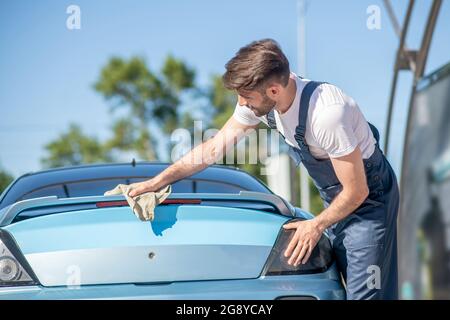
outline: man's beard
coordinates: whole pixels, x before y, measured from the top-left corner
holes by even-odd
[[[263,94],[263,100],[258,108],[259,109],[254,108],[252,109],[255,114],[257,117],[261,117],[266,115],[274,108],[276,104],[274,100],[270,99],[266,94]]]

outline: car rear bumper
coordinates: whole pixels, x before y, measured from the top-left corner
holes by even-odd
[[[337,275],[336,266],[334,265],[327,271],[320,274],[277,276],[262,277],[255,279],[208,281],[198,281],[152,284],[124,284],[102,285],[48,287],[38,286],[10,287],[0,288],[0,299],[18,299],[22,300],[35,299],[43,300],[50,299],[161,299],[184,300],[271,300],[286,297],[308,297],[323,300],[338,300],[345,299],[345,291]]]

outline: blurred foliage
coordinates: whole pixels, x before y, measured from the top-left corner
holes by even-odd
[[[223,83],[220,75],[213,75],[211,78],[211,85],[208,91],[207,95],[209,99],[210,103],[214,108],[213,114],[212,125],[215,128],[221,128],[231,116],[233,113],[237,100],[236,94],[231,91],[226,89],[223,85]]]
[[[127,60],[113,56],[101,70],[99,77],[93,87],[98,92],[110,103],[110,112],[113,113],[120,108],[125,111],[126,115],[112,121],[111,128],[111,136],[105,141],[101,141],[83,134],[79,125],[71,124],[69,130],[45,146],[47,154],[41,161],[45,167],[63,166],[97,162],[115,162],[114,151],[124,152],[129,151],[136,153],[140,158],[147,160],[157,160],[161,158],[155,151],[157,144],[155,131],[159,132],[158,141],[168,140],[166,136],[179,127],[185,127],[189,122],[192,126],[192,119],[190,115],[180,109],[181,101],[180,97],[191,90],[195,91],[195,72],[182,61],[169,55],[165,60],[160,73],[153,72],[147,65],[144,59],[140,57],[132,57]]]
[[[14,177],[7,172],[3,170],[0,169],[0,194],[4,191],[9,184],[14,180]]]
[[[45,145],[44,147],[48,154],[47,156],[41,159],[42,165],[47,168],[64,166],[77,165],[86,163],[105,162],[113,161],[108,154],[108,150],[105,149],[103,144],[98,141],[95,137],[90,137],[84,134],[79,126],[71,123],[67,132],[61,134],[61,136]]]
[[[309,178],[309,182],[310,196],[311,197],[310,204],[310,212],[316,215],[320,214],[324,209],[323,202],[316,187],[315,186],[311,178]]]
[[[113,149],[115,148],[123,150],[133,150],[135,145],[137,144],[137,133],[139,132],[136,127],[130,119],[126,118],[120,118],[113,123],[111,127],[112,133],[112,137],[105,142],[105,147],[108,149]]]
[[[174,58],[173,56],[169,55],[166,60],[162,69],[162,73],[165,78],[167,83],[172,88],[178,93],[186,89],[194,87],[195,74],[194,70],[189,68],[186,64],[181,61]]]
[[[147,65],[144,59],[140,57],[133,57],[127,61],[118,57],[114,57],[102,68],[99,78],[94,86],[95,90],[104,96],[106,100],[111,101],[111,111],[115,111],[117,108],[124,107],[128,110],[128,118],[119,120],[113,126],[113,136],[108,143],[109,147],[125,150],[134,150],[143,158],[149,160],[155,160],[159,158],[155,152],[155,136],[150,133],[149,126],[156,128],[162,134],[169,134],[180,125],[184,115],[179,108],[181,103],[180,96],[186,91],[194,88],[195,72],[183,62],[169,55],[166,59],[159,74],[152,71]]]

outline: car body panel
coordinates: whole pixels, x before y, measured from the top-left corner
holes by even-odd
[[[74,285],[55,287],[29,286],[30,287],[0,288],[0,299],[16,299],[27,300],[36,299],[40,300],[51,299],[145,299],[200,300],[271,300],[283,297],[309,297],[322,300],[340,300],[345,299],[345,291],[337,275],[336,266],[332,265],[326,272],[317,274],[260,277],[256,279],[226,280],[216,281],[196,281],[155,284],[143,284],[139,285],[129,284],[78,286]]]
[[[165,205],[155,207],[155,218],[153,222],[142,222],[133,213],[130,207],[115,207],[58,213],[25,220],[4,227],[15,239],[25,257],[43,286],[58,286],[66,284],[71,270],[79,270],[81,285],[117,283],[130,283],[255,278],[259,276],[274,243],[279,230],[287,218],[279,215],[252,210],[209,206],[183,205]]]

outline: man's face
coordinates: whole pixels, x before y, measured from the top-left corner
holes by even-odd
[[[268,114],[275,106],[276,102],[268,97],[265,93],[261,94],[260,92],[256,91],[239,91],[238,94],[238,100],[239,104],[247,107],[253,111],[256,116],[260,117]]]

